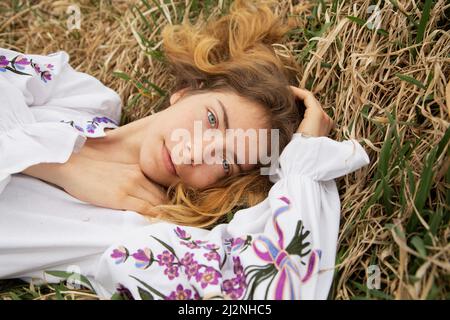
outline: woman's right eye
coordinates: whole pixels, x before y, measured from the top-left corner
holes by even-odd
[[[217,124],[217,120],[215,114],[208,110],[207,114],[208,116],[208,121],[213,128],[216,128]]]

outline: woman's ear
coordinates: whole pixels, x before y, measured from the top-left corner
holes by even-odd
[[[188,89],[189,88],[185,88],[181,89],[172,94],[170,98],[170,105],[172,105],[176,103],[180,98],[184,96],[184,95]]]

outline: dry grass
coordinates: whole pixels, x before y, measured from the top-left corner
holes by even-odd
[[[364,24],[370,15],[367,10],[371,1],[304,1],[280,1],[280,11],[294,28],[285,44],[277,47],[281,55],[285,48],[294,52],[303,71],[298,77],[299,85],[313,90],[325,109],[337,124],[330,138],[338,140],[356,138],[365,146],[371,160],[370,166],[337,180],[342,203],[342,214],[335,280],[329,297],[334,299],[448,299],[450,291],[449,234],[450,175],[449,171],[450,61],[450,4],[444,0],[430,1],[385,1],[380,6],[381,30],[371,30]],[[189,10],[185,10],[187,1],[167,1],[159,9],[154,3],[163,1],[79,1],[82,17],[81,30],[66,31],[67,8],[73,1],[3,1],[0,5],[0,46],[24,52],[45,54],[59,50],[68,51],[74,68],[93,75],[121,94],[124,104],[123,124],[147,115],[163,104],[174,80],[164,72],[159,32],[166,23],[179,23],[186,12],[189,19],[214,16],[227,8],[229,1],[195,1]],[[0,298],[64,299],[89,299],[94,296],[85,291],[70,291],[62,284],[37,287],[13,281],[2,281],[0,285]],[[377,265],[381,273],[381,286],[378,290],[366,288],[367,272],[369,265]],[[427,13],[428,3],[432,9]]]

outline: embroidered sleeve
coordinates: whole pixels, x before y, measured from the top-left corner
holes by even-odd
[[[86,136],[92,138],[105,136],[104,129],[109,128],[115,129],[120,125],[117,122],[107,117],[100,117],[96,116],[96,117],[79,120],[62,120],[59,122],[65,123],[71,126]]]
[[[45,55],[22,54],[11,50],[0,48],[0,76],[16,88],[20,90],[25,99],[25,103],[30,107],[37,107],[32,111],[36,113],[43,111],[42,113],[50,109],[54,113],[60,112],[59,120],[54,116],[51,121],[70,123],[72,121],[87,134],[91,134],[104,124],[116,125],[120,122],[121,110],[121,100],[117,93],[104,85],[97,79],[85,73],[77,72],[69,63],[69,55],[63,51]],[[50,121],[49,117],[38,115],[35,119],[41,123],[41,118],[45,121]]]
[[[9,59],[4,55],[0,55],[0,72],[5,72],[9,71],[18,75],[27,76],[33,76],[33,73],[28,73],[24,70],[29,66],[30,66],[39,78],[45,83],[52,80],[52,71],[54,66],[50,63],[41,65],[31,59],[30,60],[25,56],[21,54],[18,54]]]
[[[105,135],[103,129],[108,128],[115,128],[119,125],[121,113],[121,104],[120,97],[112,90],[93,77],[84,73],[78,72],[70,66],[68,54],[62,51],[47,55],[37,55],[20,53],[0,47],[0,155],[0,193],[9,181],[10,175],[22,171],[31,165],[43,162],[66,162],[71,153],[81,147],[87,137],[100,137]]]
[[[20,91],[5,80],[0,77],[0,91],[2,95],[2,99],[0,99],[0,194],[10,180],[10,175],[22,171],[28,167],[35,164],[45,162],[52,162],[63,163],[69,158],[72,152],[83,145],[85,138],[77,130],[65,124],[56,122],[36,122],[35,118],[29,107],[24,103],[24,98]]]

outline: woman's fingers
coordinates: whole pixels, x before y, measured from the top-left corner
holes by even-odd
[[[329,126],[328,133],[332,131],[334,129],[335,125],[334,121],[330,118],[332,117],[329,117]]]
[[[305,113],[303,119],[298,128],[297,132],[303,133],[312,136],[327,136],[334,127],[334,122],[327,114],[323,109],[320,103],[314,96],[311,91],[291,86],[290,87],[297,98],[302,100],[306,108]]]
[[[164,202],[161,197],[161,195],[154,192],[155,191],[150,191],[140,185],[136,185],[133,189],[128,192],[128,195],[138,198],[149,203],[153,206],[155,206],[163,203]]]
[[[160,204],[166,203],[167,199],[166,191],[163,188],[156,185],[147,180],[147,178],[143,178],[141,182],[140,181],[140,186],[149,193],[150,193],[155,200],[155,205]]]
[[[314,97],[313,93],[305,89],[298,88],[293,86],[289,86],[293,91],[296,97],[300,98],[303,102],[304,103],[306,108],[310,108],[319,110],[323,110],[320,104],[316,98]]]
[[[297,88],[299,87],[290,86],[291,90],[293,91],[296,96],[303,100],[306,99],[309,94],[311,94],[311,92],[305,89]]]
[[[144,178],[142,179],[131,188],[125,201],[124,204],[128,210],[132,210],[145,215],[154,215],[153,208],[158,205],[166,203],[167,199],[166,194],[163,189],[151,183],[151,182]]]

